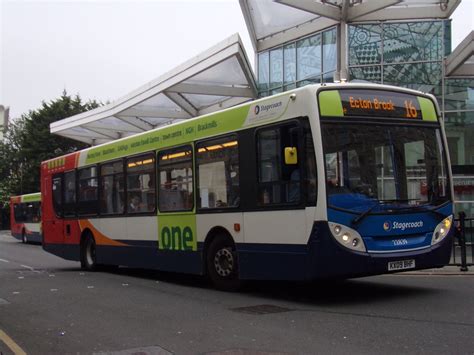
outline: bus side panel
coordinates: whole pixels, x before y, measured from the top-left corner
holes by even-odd
[[[137,268],[156,269],[156,270],[194,274],[202,274],[202,253],[194,251],[166,251],[160,250],[156,247],[148,247],[134,245],[124,246],[97,245],[97,261],[99,264],[112,265],[118,265]]]

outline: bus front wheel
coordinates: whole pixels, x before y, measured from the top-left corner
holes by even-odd
[[[241,284],[238,275],[238,259],[233,242],[228,237],[222,236],[218,236],[213,239],[208,248],[206,262],[208,276],[216,288],[226,291],[234,291],[240,288]]]
[[[96,256],[96,247],[95,240],[91,234],[86,235],[81,247],[81,269],[89,271],[94,271],[97,269]]]

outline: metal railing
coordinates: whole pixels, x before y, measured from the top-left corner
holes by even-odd
[[[459,266],[461,271],[468,271],[468,266],[474,266],[474,218],[467,218],[464,212],[459,212],[459,218],[455,219],[456,232],[453,240],[452,257],[451,255],[450,265]]]

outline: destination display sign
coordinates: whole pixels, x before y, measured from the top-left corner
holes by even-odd
[[[398,92],[374,90],[352,90],[339,90],[344,116],[358,116],[384,118],[396,118],[422,120],[422,113],[417,96]]]

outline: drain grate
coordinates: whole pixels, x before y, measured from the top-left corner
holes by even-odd
[[[249,306],[245,307],[231,308],[232,311],[243,313],[260,315],[265,314],[280,313],[292,311],[291,309],[273,305],[266,305],[264,304],[262,305]]]

